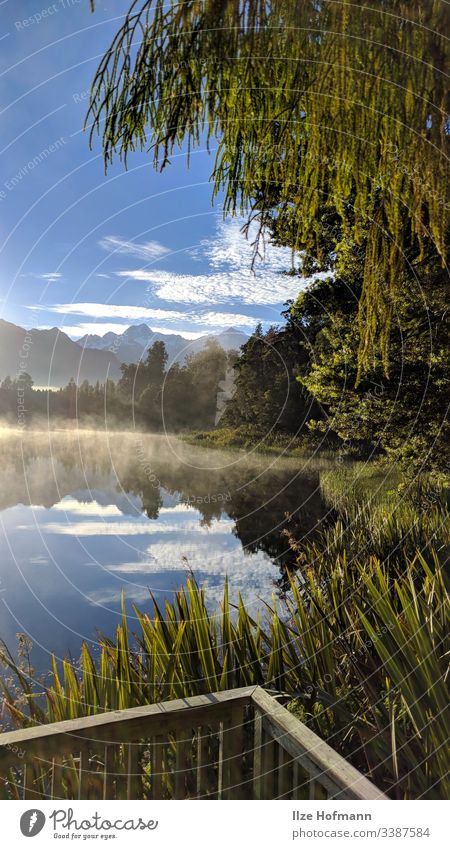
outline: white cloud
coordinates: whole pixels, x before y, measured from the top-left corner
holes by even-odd
[[[297,297],[300,287],[308,282],[285,273],[292,268],[292,253],[290,249],[275,246],[267,238],[259,243],[261,256],[254,257],[257,226],[250,227],[248,238],[242,233],[242,219],[224,220],[218,219],[215,236],[201,241],[199,245],[188,252],[191,258],[202,262],[209,270],[201,274],[191,273],[183,274],[149,267],[117,271],[117,277],[148,283],[148,291],[158,298],[168,301],[190,304],[208,304],[212,305],[233,302],[256,305],[275,305]]]
[[[191,251],[191,255],[202,260],[206,259],[213,269],[222,270],[226,268],[237,271],[250,270],[255,256],[255,244],[258,234],[258,227],[254,224],[249,228],[248,239],[242,231],[244,220],[237,218],[224,220],[218,217],[215,237],[202,240],[199,246]],[[267,237],[259,242],[259,251],[261,256],[256,257],[255,266],[256,275],[265,271],[277,272],[288,271],[292,264],[292,253],[290,249],[275,246]]]
[[[193,518],[189,521],[185,521],[181,524],[167,524],[163,522],[156,524],[149,523],[147,517],[142,517],[141,522],[121,521],[113,522],[91,521],[69,522],[65,524],[58,522],[41,523],[40,527],[43,532],[59,535],[79,537],[94,536],[115,536],[120,537],[141,535],[148,536],[174,534],[178,534],[181,528],[185,534],[216,535],[227,535],[224,530],[219,524],[209,527],[199,527],[198,518]],[[34,526],[20,525],[18,530],[35,530]],[[192,517],[197,515],[192,509]]]
[[[71,497],[67,497],[60,502],[54,505],[52,509],[58,511],[78,515],[76,516],[112,517],[120,517],[122,514],[118,507],[114,504],[102,505],[94,500],[90,502],[81,502]]]
[[[250,316],[237,313],[208,311],[189,311],[168,310],[128,305],[105,304],[88,302],[80,303],[56,304],[44,307],[38,305],[27,307],[33,310],[44,310],[57,314],[87,316],[93,318],[111,318],[135,320],[154,320],[166,322],[199,325],[206,328],[224,329],[231,325],[238,327],[253,328],[259,319],[254,316]],[[99,326],[95,324],[77,325],[77,327],[95,327]],[[63,329],[68,333],[75,328],[69,328],[63,325]],[[102,323],[102,327],[108,326]],[[88,330],[84,332],[93,332]]]
[[[106,565],[104,570],[117,575],[131,576],[127,579],[126,596],[140,600],[148,597],[148,589],[152,587],[152,577],[167,574],[164,595],[169,599],[178,586],[178,575],[187,570],[187,564],[182,559],[188,550],[188,568],[192,570],[199,584],[206,589],[206,599],[209,609],[217,610],[223,598],[223,583],[226,576],[229,581],[230,599],[237,604],[239,592],[247,599],[248,609],[255,616],[262,606],[260,599],[265,597],[269,602],[274,571],[274,566],[267,554],[261,551],[254,553],[251,558],[246,558],[239,541],[230,534],[232,522],[230,528],[226,528],[223,536],[211,541],[200,536],[190,537],[190,547],[176,539],[158,542],[152,542],[142,560],[127,563]],[[89,596],[98,602],[115,601],[117,597],[117,590],[104,587]],[[175,585],[168,579],[171,573],[177,581]],[[159,587],[153,587],[157,592],[161,591]],[[145,580],[145,586],[139,582]]]
[[[267,306],[281,304],[298,296],[299,290],[306,281],[300,282],[299,278],[270,272],[257,276],[247,269],[239,271],[220,272],[209,274],[180,274],[165,271],[131,270],[116,272],[117,276],[125,278],[150,283],[148,290],[159,299],[188,304],[229,304],[231,300],[242,304]]]
[[[54,282],[62,278],[62,274],[58,272],[50,272],[46,273],[32,273],[30,276],[36,279],[45,281],[50,282]]]
[[[137,258],[149,261],[160,258],[170,252],[170,249],[158,242],[153,240],[143,243],[139,243],[123,239],[117,236],[109,235],[100,240],[99,245],[105,250],[112,253],[121,254],[125,254],[133,256]]]

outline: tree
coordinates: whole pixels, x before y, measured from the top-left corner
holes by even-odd
[[[261,324],[257,326],[254,333],[243,347],[241,357],[235,361],[235,392],[225,411],[221,424],[239,428],[242,424],[250,427],[257,433],[277,432],[294,435],[305,430],[306,422],[312,417],[317,418],[321,417],[321,409],[310,394],[297,382],[297,376],[305,372],[311,361],[304,330],[289,309],[283,314],[287,321],[284,327],[271,327],[266,333],[262,332]]]
[[[170,431],[178,431],[186,428],[190,426],[194,415],[194,388],[191,375],[186,366],[182,366],[178,363],[174,363],[167,372],[163,389],[162,404],[163,408],[164,422],[166,429]]]
[[[135,388],[139,411],[143,414],[149,426],[154,429],[160,429],[162,421],[162,391],[165,375],[165,369],[168,357],[164,342],[158,340],[149,348],[146,359],[143,364],[139,364],[136,371]]]
[[[301,294],[291,309],[292,317],[304,326],[313,350],[308,370],[298,379],[327,411],[326,419],[309,423],[313,429],[336,433],[348,446],[381,450],[400,460],[411,475],[444,467],[450,460],[450,424],[449,420],[450,374],[450,322],[448,310],[448,284],[437,254],[429,242],[423,261],[412,266],[409,273],[404,272],[398,284],[399,294],[395,302],[395,320],[390,331],[390,346],[395,355],[391,360],[389,376],[385,374],[381,357],[374,357],[364,376],[358,381],[357,353],[359,344],[359,328],[356,320],[358,296],[362,285],[362,256],[355,255],[346,275],[317,281],[305,292]]]
[[[192,427],[203,428],[213,428],[215,421],[217,407],[219,384],[225,377],[227,362],[227,356],[223,348],[213,339],[208,339],[203,350],[187,357],[186,364],[187,375],[192,387],[193,393],[191,403],[190,415],[188,419]]]
[[[122,363],[120,367],[121,373],[121,377],[118,382],[118,392],[125,402],[131,402],[135,397],[135,389],[136,377],[138,366],[135,362],[130,364]]]
[[[424,239],[429,236],[441,261],[445,258],[448,217],[447,160],[449,134],[446,78],[448,11],[445,1],[362,0],[357,4],[348,0],[230,0],[167,4],[164,0],[134,0],[124,22],[102,60],[94,80],[88,120],[92,123],[92,134],[101,133],[106,167],[117,153],[126,160],[131,150],[152,148],[155,168],[165,168],[175,150],[185,142],[188,150],[207,142],[219,145],[213,171],[214,193],[224,192],[224,213],[244,212],[258,218],[263,228],[274,212],[291,216],[294,245],[316,245],[318,213],[324,203],[335,209],[346,244],[366,245],[358,310],[360,366],[367,369],[374,344],[378,345],[387,372],[393,295],[406,264],[406,248],[412,246],[415,258],[423,255]]]
[[[159,386],[163,383],[168,356],[165,345],[163,341],[157,341],[149,348],[143,368],[143,373],[145,380],[148,384],[153,384]]]

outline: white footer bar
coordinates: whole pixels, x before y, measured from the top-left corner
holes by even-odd
[[[244,849],[248,847],[271,849],[338,847],[376,847],[380,849],[400,849],[404,847],[419,847],[423,849],[441,849],[450,844],[447,805],[445,801],[312,802],[306,801],[185,801],[106,801],[38,802],[34,808],[32,801],[0,801],[0,814],[2,845],[13,847],[27,845],[36,848],[72,844],[123,847],[138,846],[189,849]]]

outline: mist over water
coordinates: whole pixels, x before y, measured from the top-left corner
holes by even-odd
[[[292,559],[283,530],[288,520],[296,523],[297,535],[313,533],[326,512],[319,490],[319,471],[323,461],[303,461],[243,452],[222,452],[193,447],[172,436],[83,430],[35,430],[22,432],[0,429],[1,466],[0,471],[0,637],[14,650],[17,632],[25,632],[33,642],[33,660],[37,670],[48,670],[50,654],[78,656],[82,640],[94,643],[97,630],[112,635],[118,620],[122,591],[130,618],[134,616],[133,603],[151,612],[151,591],[159,602],[172,597],[191,570],[206,592],[211,609],[218,605],[225,577],[229,578],[231,599],[236,600],[240,591],[253,613],[263,605],[261,599],[269,599],[282,580],[283,567]]]

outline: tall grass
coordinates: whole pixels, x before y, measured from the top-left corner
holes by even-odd
[[[374,557],[351,564],[340,555],[332,568],[319,561],[309,567],[303,576],[293,575],[285,601],[273,601],[259,621],[250,617],[241,598],[236,608],[231,607],[226,584],[220,613],[209,613],[204,592],[192,578],[162,610],[155,602],[152,617],[136,609],[138,628],[132,633],[124,610],[114,640],[100,638],[98,660],[83,646],[79,665],[65,660],[60,670],[54,659],[51,684],[42,689],[36,688],[26,670],[20,669],[6,649],[1,657],[16,679],[16,689],[3,682],[5,708],[16,727],[55,721],[174,698],[256,683],[286,694],[292,711],[395,798],[445,798],[450,789],[446,774],[447,711],[445,623],[448,618],[448,593],[442,567],[435,551],[427,560],[420,554],[404,559],[402,573],[393,578],[388,567]]]
[[[299,558],[303,563],[320,559],[322,566],[331,568],[338,557],[346,556],[347,560],[362,560],[373,555],[386,564],[390,564],[393,569],[402,570],[405,556],[411,558],[418,550],[429,562],[432,557],[432,550],[438,553],[441,563],[448,562],[450,555],[450,515],[445,488],[433,490],[428,487],[428,495],[424,502],[417,499],[417,490],[403,491],[397,469],[388,469],[381,463],[374,464],[354,463],[335,470],[320,473],[320,487],[322,496],[332,511],[332,520],[324,525],[313,541],[298,546],[295,539],[290,539],[292,547],[299,552]]]

